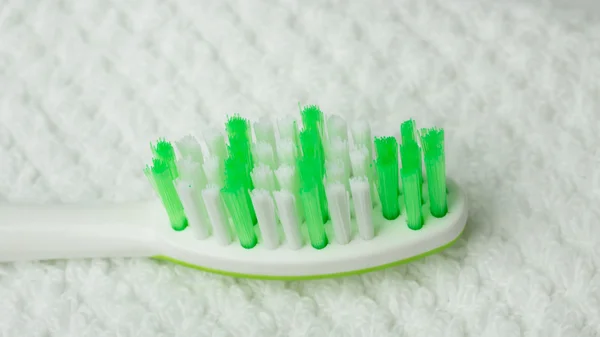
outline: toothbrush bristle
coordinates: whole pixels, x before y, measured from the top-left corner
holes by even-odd
[[[290,191],[291,192],[296,190],[297,186],[295,186],[294,177],[296,173],[295,167],[287,165],[281,165],[275,172],[276,178],[277,176],[277,181],[281,189]]]
[[[441,217],[445,216],[448,210],[447,201],[447,191],[445,169],[444,131],[439,129],[431,128],[433,129],[424,129],[421,136],[424,152],[424,158],[427,176],[430,207],[431,214],[436,217]]]
[[[427,225],[424,210],[428,209],[433,217],[444,217],[448,211],[445,165],[444,130],[435,128],[417,130],[415,121],[411,119],[400,124],[400,142],[393,136],[372,138],[368,121],[349,123],[339,115],[326,116],[318,106],[312,105],[300,108],[301,130],[294,118],[281,118],[276,124],[264,118],[254,123],[236,114],[227,119],[224,132],[208,130],[202,134],[209,152],[204,151],[199,141],[192,135],[185,136],[173,144],[161,138],[151,146],[153,163],[142,170],[166,208],[172,228],[179,231],[189,227],[197,239],[212,237],[223,247],[236,239],[242,247],[249,249],[260,244],[271,250],[283,245],[291,249],[299,249],[308,244],[317,249],[322,249],[332,243],[347,244],[353,240],[351,221],[355,219],[359,237],[363,240],[370,240],[377,236],[374,212],[380,212],[384,222],[397,219],[405,212],[406,226],[416,231]],[[425,182],[428,188],[426,200],[422,199]],[[333,232],[324,230],[329,221]],[[423,160],[428,179],[423,175]],[[284,235],[281,242],[279,225]],[[305,228],[307,237],[300,228]]]
[[[177,165],[179,172],[179,179],[187,181],[191,183],[200,184],[199,188],[203,188],[206,182],[206,178],[201,164],[191,159],[191,157],[183,157],[177,161]]]
[[[422,201],[420,178],[416,168],[402,168],[401,173],[406,212],[407,220],[407,224],[409,228],[415,230],[420,229],[423,225]]]
[[[301,248],[303,244],[303,242],[300,230],[300,214],[298,213],[296,204],[299,202],[291,192],[286,190],[273,192],[279,216],[284,232],[287,244],[290,248],[295,250]]]
[[[176,189],[187,217],[188,225],[194,233],[194,236],[198,239],[203,239],[211,235],[210,231],[211,227],[206,213],[206,209],[200,193],[202,188],[191,181],[182,179],[177,181],[176,185]]]
[[[277,151],[278,157],[280,164],[289,165],[295,165],[297,155],[296,154],[296,147],[291,139],[282,139],[277,144]]]
[[[379,195],[382,206],[383,217],[389,220],[396,219],[400,214],[398,197],[399,193],[399,188],[397,144],[397,140],[393,137],[378,137],[375,141],[377,156],[377,169],[379,180]]]
[[[300,194],[305,213],[306,221],[310,243],[316,249],[322,249],[326,247],[328,243],[328,239],[325,231],[323,210],[321,206],[319,191],[317,185],[313,184],[314,185],[302,188]]]
[[[247,249],[253,248],[258,242],[256,234],[254,230],[254,225],[251,212],[249,208],[249,203],[250,197],[247,190],[240,186],[238,187],[227,187],[222,190],[222,196],[224,203],[229,211],[241,246]]]
[[[163,139],[159,139],[155,145],[151,145],[152,151],[155,159],[159,159],[166,164],[168,168],[173,179],[178,178],[178,173],[175,161],[176,160],[175,151],[171,143]]]
[[[208,185],[201,193],[213,231],[218,244],[224,246],[229,244],[232,240],[232,235],[220,191],[220,187],[216,185]]]
[[[206,177],[208,183],[216,186],[223,187],[225,182],[224,181],[224,174],[222,162],[217,156],[212,156],[207,158],[203,166]]]
[[[178,141],[175,142],[177,148],[182,158],[189,158],[201,164],[203,163],[204,156],[200,145],[196,138],[190,135],[186,135]]]
[[[323,113],[318,106],[314,105],[303,107],[301,111],[301,116],[303,124],[304,129],[314,129],[318,131],[320,137],[323,137],[324,133],[324,117]]]
[[[338,183],[343,184],[347,191],[349,191],[349,177],[345,168],[344,163],[340,160],[331,161],[327,162],[326,170],[327,172],[327,184]],[[329,198],[326,199],[329,201]]]
[[[330,154],[331,159],[338,160],[342,162],[345,172],[348,177],[352,175],[352,171],[350,159],[350,152],[348,146],[347,141],[336,136],[331,142],[331,150]]]
[[[256,189],[251,192],[251,197],[256,213],[262,237],[262,242],[267,249],[273,249],[279,247],[279,236],[275,212],[275,206],[270,191],[263,189]]]
[[[257,159],[258,164],[266,165],[274,169],[277,165],[276,159],[273,147],[270,143],[260,141],[255,144],[254,147]]]
[[[340,244],[346,244],[350,241],[351,237],[350,211],[348,191],[344,185],[340,183],[332,183],[327,186],[326,193],[330,210],[331,221],[332,221],[336,241]]]
[[[401,140],[402,144],[407,144],[411,142],[416,142],[416,124],[414,120],[413,119],[409,119],[401,124],[400,130],[401,132]]]
[[[264,142],[269,143],[273,148],[275,145],[275,134],[273,124],[270,120],[262,117],[259,121],[254,123],[254,131],[256,138],[256,142]]]
[[[153,165],[150,170],[156,191],[159,195],[171,223],[171,227],[176,231],[180,231],[186,228],[188,224],[184,209],[179,196],[175,188],[172,174],[169,165],[161,159],[154,158]]]
[[[336,115],[332,115],[328,118],[327,122],[328,136],[330,139],[339,138],[345,141],[349,140],[348,139],[348,135],[347,124],[345,120],[341,117]]]
[[[286,118],[281,118],[277,120],[277,127],[279,132],[279,136],[281,140],[289,140],[293,141],[293,140],[295,136],[295,129],[294,131],[295,124],[289,121],[294,119],[290,118],[292,117],[284,117]]]
[[[368,240],[374,237],[375,233],[374,230],[372,209],[371,190],[371,185],[366,176],[358,176],[350,178],[350,186],[352,194],[354,208],[359,234],[363,239]]]
[[[275,191],[275,179],[273,174],[273,170],[268,166],[264,165],[259,165],[254,168],[251,174],[251,176],[255,189],[263,189],[269,191]]]
[[[204,137],[205,141],[208,147],[210,156],[219,158],[221,160],[225,160],[227,155],[227,151],[224,134],[211,130],[206,130]]]
[[[365,147],[362,146],[353,150],[350,154],[350,159],[352,170],[354,176],[366,176],[367,164],[368,158],[368,153]]]
[[[351,130],[353,141],[354,147],[357,148],[363,147],[368,151],[370,159],[372,158],[372,154],[373,140],[371,136],[371,130],[370,125],[368,121],[362,121],[360,122],[355,122],[352,126]]]

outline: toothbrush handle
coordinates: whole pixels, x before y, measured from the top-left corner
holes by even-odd
[[[156,254],[156,225],[166,217],[157,211],[162,209],[152,203],[143,203],[130,205],[92,206],[67,205],[55,206],[47,205],[32,206],[0,205],[0,262],[78,258],[125,257],[151,256]]]

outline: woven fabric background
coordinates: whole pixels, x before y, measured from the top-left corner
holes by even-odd
[[[0,336],[573,336],[600,336],[600,179],[599,168],[600,122],[600,22],[584,13],[557,11],[548,5],[478,1],[407,0],[393,1],[252,1],[231,0],[199,1],[0,1],[0,202],[117,202],[154,198],[141,170],[150,156],[148,143],[161,135],[172,138],[222,126],[227,115],[239,113],[249,117],[297,115],[298,103],[320,105],[325,112],[340,114],[350,121],[369,120],[377,134],[397,133],[400,122],[413,116],[420,125],[438,125],[447,131],[448,173],[466,189],[471,202],[470,222],[462,239],[449,250],[417,262],[361,276],[308,282],[269,282],[232,279],[146,259],[83,260],[0,264]]]

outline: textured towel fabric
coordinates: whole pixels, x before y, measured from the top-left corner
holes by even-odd
[[[448,172],[467,190],[472,206],[466,235],[451,249],[417,262],[362,276],[306,282],[269,282],[231,279],[145,259],[122,259],[0,264],[0,336],[569,336],[592,337],[600,331],[600,228],[599,219],[600,71],[600,24],[583,16],[560,15],[547,7],[522,4],[501,5],[486,1],[251,1],[4,1],[0,9],[0,197],[3,202],[107,202],[153,198],[147,183],[140,173],[149,156],[148,142],[160,136],[175,137],[223,125],[226,114],[240,113],[253,118],[297,113],[297,104],[319,104],[325,112],[341,114],[351,121],[369,119],[378,134],[397,132],[400,121],[414,116],[421,126],[436,125],[447,129]]]

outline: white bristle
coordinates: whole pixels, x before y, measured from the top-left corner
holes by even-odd
[[[325,163],[326,167],[327,179],[328,182],[343,182],[345,175],[344,167],[343,166],[343,162],[340,160],[332,160]]]
[[[263,243],[267,249],[273,249],[279,247],[279,234],[277,228],[277,224],[273,200],[269,191],[262,189],[255,189],[251,191],[251,197],[261,233]]]
[[[347,175],[349,178],[352,174],[350,159],[350,154],[347,141],[344,140],[338,137],[331,139],[330,151],[329,155],[331,159],[342,160]]]
[[[196,138],[190,135],[186,135],[178,141],[174,142],[182,158],[189,158],[196,162],[203,164],[204,157],[200,143],[198,142]]]
[[[201,188],[194,185],[189,181],[183,180],[178,180],[176,184],[176,188],[186,214],[188,225],[195,237],[199,239],[210,237],[211,227],[206,210],[205,205],[200,192]]]
[[[295,134],[295,124],[293,123],[294,119],[291,117],[285,117],[277,120],[277,126],[279,133],[279,138],[281,139],[285,139],[294,140]]]
[[[296,176],[296,170],[294,166],[281,165],[275,172],[276,179],[281,189],[286,190],[291,192],[295,191],[298,187],[296,181],[297,177]]]
[[[232,240],[232,235],[230,229],[226,212],[220,193],[220,188],[214,185],[210,185],[201,192],[212,227],[214,236],[219,244],[224,246],[230,244]]]
[[[327,202],[336,240],[340,244],[347,244],[351,238],[350,215],[349,194],[344,185],[340,183],[332,183],[327,185],[326,192]]]
[[[371,193],[371,199],[374,206],[376,204],[378,199],[376,194],[375,187],[375,181],[374,179],[375,171],[371,164],[367,150],[364,146],[360,146],[360,147],[353,150],[350,154],[351,165],[353,172],[353,176],[357,177],[364,176],[369,180],[370,189]]]
[[[254,185],[254,188],[258,189],[262,189],[266,190],[270,192],[274,191],[276,187],[275,178],[273,174],[273,170],[269,166],[261,164],[253,169],[251,173],[251,178]]]
[[[205,187],[207,180],[203,168],[202,164],[193,160],[192,157],[185,157],[178,160],[176,165],[178,169],[179,173],[179,179],[187,181],[194,185],[195,188],[201,189]]]
[[[362,121],[353,124],[351,131],[353,139],[354,148],[358,148],[362,146],[367,149],[369,159],[372,160],[373,156],[373,140],[371,136],[371,129],[368,121]]]
[[[358,227],[359,234],[363,240],[371,240],[374,236],[374,226],[372,216],[372,208],[373,202],[371,199],[371,184],[366,177],[362,176],[363,177],[354,177],[350,179],[350,187],[352,192],[354,208],[354,211]]]
[[[224,179],[223,162],[220,158],[215,156],[212,156],[207,158],[203,166],[206,177],[208,183],[221,187],[225,186],[224,185]]]
[[[274,196],[278,214],[283,228],[286,239],[286,242],[289,248],[296,250],[302,247],[303,243],[300,231],[300,227],[299,216],[296,205],[296,201],[294,195],[289,191],[278,191],[274,192]]]
[[[276,141],[275,134],[273,124],[270,119],[264,117],[259,119],[259,121],[254,123],[254,131],[256,138],[256,142],[265,142],[270,144],[274,149],[276,145]]]
[[[277,159],[274,152],[273,148],[271,144],[263,141],[260,141],[254,144],[253,148],[256,154],[256,158],[258,163],[266,165],[273,169],[277,168]]]
[[[348,136],[347,125],[346,120],[341,117],[336,115],[332,115],[328,118],[327,123],[328,137],[331,139],[335,138],[339,138],[346,141],[348,140]]]
[[[295,165],[296,157],[296,148],[293,141],[290,139],[281,139],[277,144],[277,151],[279,162],[283,164],[292,166]]]
[[[304,216],[302,205],[299,198],[299,179],[297,169],[296,171],[295,166],[281,165],[275,172],[275,174],[280,191],[281,190],[290,192],[294,197],[298,216],[300,220],[304,219],[303,214]]]
[[[216,131],[207,131],[205,136],[205,140],[209,150],[211,157],[216,157],[224,161],[227,156],[227,151],[224,134]]]
[[[363,145],[358,148],[354,149],[350,152],[350,158],[353,176],[367,176],[368,160],[368,151]]]
[[[327,182],[330,183],[341,183],[345,187],[348,192],[349,190],[349,177],[345,168],[343,161],[339,160],[330,161],[326,162]]]

